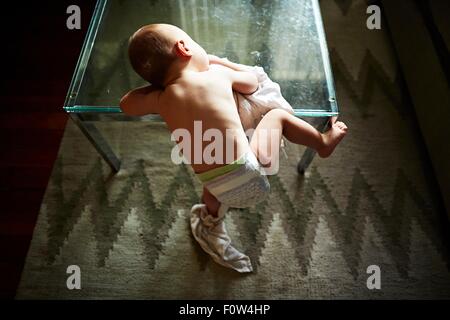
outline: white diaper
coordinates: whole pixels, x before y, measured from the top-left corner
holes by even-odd
[[[206,189],[217,198],[220,203],[228,207],[241,208],[251,207],[267,198],[270,190],[270,185],[267,178],[264,174],[264,170],[261,166],[253,152],[249,151],[232,163],[197,175],[200,180]]]

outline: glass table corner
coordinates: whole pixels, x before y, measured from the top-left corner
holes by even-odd
[[[120,161],[95,125],[99,118],[119,120],[124,116],[119,106],[120,98],[131,89],[145,84],[131,69],[127,56],[128,39],[140,26],[152,23],[170,23],[183,29],[209,53],[243,64],[262,66],[272,80],[279,84],[283,95],[293,108],[296,116],[303,118],[320,130],[325,130],[330,118],[339,114],[325,34],[318,0],[230,0],[226,1],[214,0],[142,0],[138,1],[98,0],[94,10],[63,108],[115,173],[120,170]],[[298,171],[303,174],[314,158],[315,151],[307,148],[298,164]],[[162,121],[159,116],[147,118],[153,121]]]

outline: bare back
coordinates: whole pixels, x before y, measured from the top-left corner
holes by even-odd
[[[198,136],[201,131],[201,137],[209,129],[214,129],[220,131],[223,137],[222,150],[223,160],[218,163],[205,163],[202,156],[200,164],[190,157],[196,150],[196,144],[192,140],[190,155],[184,154],[185,158],[191,163],[193,168],[196,173],[204,172],[211,169],[222,166],[227,163],[237,159],[248,145],[248,141],[243,130],[239,116],[236,103],[233,96],[232,83],[219,68],[212,69],[202,72],[190,72],[180,78],[173,84],[168,85],[159,97],[159,112],[167,124],[171,132],[183,128],[189,131],[193,140],[200,141]],[[201,154],[211,142],[201,140]],[[225,156],[230,154],[230,146],[233,151],[231,160]],[[232,132],[235,136],[226,133],[228,128],[228,133]],[[193,127],[196,121],[196,128]]]

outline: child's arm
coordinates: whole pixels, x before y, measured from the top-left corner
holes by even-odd
[[[258,82],[257,78],[253,73],[249,72],[243,68],[241,66],[226,59],[223,59],[209,54],[210,64],[218,64],[224,66],[228,68],[226,72],[232,82],[232,86],[233,90],[243,94],[248,95],[254,93],[258,88]]]
[[[230,70],[229,75],[230,73],[230,79],[232,82],[232,90],[236,91],[245,95],[249,95],[254,93],[258,88],[258,81],[256,76],[252,73],[245,71],[238,71]]]
[[[149,114],[159,114],[159,108],[158,103],[159,97],[162,91],[150,85],[148,86],[142,87],[132,90],[122,97],[120,103],[120,107],[123,112],[129,115],[138,116]]]
[[[208,55],[210,63],[211,64],[218,64],[229,68],[235,71],[240,71],[245,72],[246,70],[240,65],[232,62],[225,58],[221,58],[214,55]]]

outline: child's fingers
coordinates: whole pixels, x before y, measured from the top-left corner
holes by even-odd
[[[331,129],[331,127],[335,124],[337,120],[337,116],[333,116],[331,117],[330,117],[328,122],[327,124],[327,128],[330,129]]]
[[[338,117],[336,116],[334,116],[330,118],[330,125],[332,125],[336,123]]]

